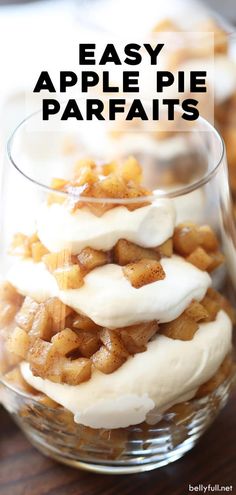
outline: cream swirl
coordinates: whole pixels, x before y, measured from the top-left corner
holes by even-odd
[[[30,296],[39,301],[45,300],[49,297],[56,296],[63,302],[79,313],[85,314],[99,325],[110,328],[119,328],[141,322],[155,320],[166,322],[174,320],[185,310],[193,299],[200,301],[204,296],[211,282],[210,276],[178,256],[173,256],[160,260],[166,275],[164,280],[145,285],[138,289],[133,287],[123,273],[122,267],[112,264],[105,265],[95,269],[85,276],[83,286],[78,289],[72,289],[64,291],[59,291],[54,278],[45,268],[43,263],[35,263],[29,260],[20,261],[10,269],[7,278],[17,289],[21,294]]]
[[[62,204],[43,205],[39,213],[37,222],[39,238],[49,251],[53,252],[57,252],[63,249],[68,249],[74,254],[78,254],[80,250],[88,246],[100,250],[108,250],[112,248],[120,238],[124,238],[137,244],[144,247],[154,247],[160,245],[173,235],[175,220],[175,212],[171,200],[165,199],[157,199],[147,206],[130,211],[125,206],[119,206],[108,211],[99,217],[95,215],[87,208],[82,208],[72,213]]]

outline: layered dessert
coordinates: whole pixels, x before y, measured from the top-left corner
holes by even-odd
[[[206,396],[219,386],[232,371],[231,349],[234,312],[226,298],[212,287],[211,275],[224,261],[216,235],[210,226],[188,222],[176,225],[174,204],[171,199],[157,197],[143,185],[141,167],[135,158],[131,157],[121,163],[97,164],[91,160],[78,161],[73,180],[53,179],[52,189],[38,211],[35,231],[31,236],[16,232],[9,251],[14,260],[1,287],[0,321],[5,342],[4,359],[7,364],[5,379],[26,390],[73,414],[73,421],[90,429],[114,430],[135,425],[156,424],[165,412],[196,397]]]

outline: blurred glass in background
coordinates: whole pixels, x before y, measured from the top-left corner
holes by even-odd
[[[73,70],[77,62],[77,45],[84,39],[94,42],[103,38],[120,39],[126,35],[146,38],[154,31],[158,33],[164,30],[175,31],[188,31],[207,30],[216,32],[217,46],[215,53],[215,76],[212,84],[215,95],[215,113],[216,123],[226,142],[231,174],[232,187],[236,192],[236,107],[236,40],[232,33],[235,27],[230,23],[236,21],[235,0],[220,1],[210,0],[202,2],[195,0],[167,0],[163,3],[152,0],[141,2],[134,0],[64,0],[19,1],[0,1],[0,43],[4,48],[1,52],[0,113],[0,149],[3,157],[6,141],[13,129],[26,115],[40,107],[41,96],[33,96],[32,90],[41,70],[49,70],[51,74],[58,74],[58,69]],[[201,51],[201,47],[197,52],[185,55],[173,52],[172,67],[179,68],[193,67],[197,59],[204,65],[207,58]]]

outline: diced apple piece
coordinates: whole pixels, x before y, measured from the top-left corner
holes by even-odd
[[[120,336],[119,336],[118,332],[115,331],[110,329],[104,328],[100,333],[100,338],[102,342],[105,346],[110,352],[122,357],[126,358],[129,355]]]
[[[220,303],[212,299],[209,295],[206,295],[202,301],[201,302],[201,303],[207,311],[209,315],[209,317],[205,320],[208,321],[213,321],[215,320],[217,315],[221,308]]]
[[[76,314],[76,315],[73,321],[73,326],[74,328],[90,332],[96,332],[100,330],[101,330],[101,326],[98,325],[92,320],[88,317],[84,315],[80,314]]]
[[[3,328],[9,325],[13,322],[15,316],[19,308],[14,304],[10,302],[0,301],[0,328]]]
[[[3,282],[0,286],[0,328],[3,328],[11,324],[21,304],[22,304],[23,298],[9,282]]]
[[[79,168],[77,172],[75,182],[76,186],[82,186],[86,184],[92,184],[96,182],[97,178],[97,177],[90,165],[84,165]]]
[[[186,222],[176,226],[173,238],[173,243],[175,252],[183,256],[191,254],[198,246],[198,233],[197,228],[195,224],[188,222]]]
[[[65,328],[66,327],[67,319],[68,315],[72,315],[73,311],[69,306],[67,306],[61,302],[58,298],[54,297],[55,298],[50,298],[46,301],[45,305],[46,303],[47,310],[52,319],[52,327],[53,333],[55,333]]]
[[[130,326],[131,327],[123,327],[120,331],[121,336],[127,350],[132,354],[134,354],[138,352],[142,352],[146,350],[146,346],[149,340],[155,335],[158,330],[158,325],[156,321],[148,322]]]
[[[75,264],[76,265],[70,265],[59,268],[53,272],[60,290],[64,290],[75,289],[79,288],[83,285],[84,281],[83,279],[83,275],[79,266]]]
[[[63,366],[66,359],[64,356],[62,356],[56,352],[56,350],[52,344],[51,343],[52,347],[51,351],[52,357],[51,362],[50,362],[45,374],[44,378],[56,383],[63,383]]]
[[[45,264],[47,268],[50,272],[54,272],[57,269],[66,265],[69,265],[71,262],[71,254],[69,250],[63,250],[58,253],[50,253],[43,256],[42,260]]]
[[[83,202],[85,203],[81,203],[80,207],[88,207],[91,212],[98,217],[102,216],[106,211],[108,211],[114,207],[114,205],[113,203],[99,202]],[[102,193],[100,197],[102,197],[105,195],[103,194]]]
[[[233,323],[235,323],[236,319],[236,314],[235,310],[228,300],[221,294],[212,288],[209,288],[207,292],[207,296],[216,303],[220,306],[220,308],[224,310],[228,315],[229,316]]]
[[[27,296],[24,301],[22,306],[19,312],[17,313],[16,318],[16,322],[18,326],[19,326],[28,332],[31,328],[33,323],[34,318],[39,306],[40,305],[31,298]]]
[[[144,345],[139,345],[135,343],[135,341],[132,336],[128,331],[121,329],[120,332],[122,339],[127,350],[129,354],[134,355],[134,354],[143,352],[146,350],[146,346]]]
[[[173,240],[174,239],[170,238],[161,245],[156,248],[155,250],[159,253],[160,257],[171,257],[173,253]]]
[[[148,201],[140,200],[141,201],[136,201],[137,199],[142,198],[145,196],[150,196],[152,195],[151,191],[148,190],[142,187],[137,184],[132,183],[132,186],[129,182],[126,186],[127,190],[126,195],[123,197],[128,199],[132,199],[135,201],[125,203],[125,207],[130,211],[147,206],[150,204]]]
[[[93,249],[93,248],[89,247],[85,248],[77,255],[77,259],[81,268],[84,272],[88,272],[92,270],[97,267],[101,266],[107,263],[108,261],[108,255],[106,252]]]
[[[109,163],[103,164],[101,167],[102,175],[106,176],[111,174],[117,172],[117,164],[115,162],[111,162]]]
[[[209,273],[210,272],[214,270],[224,263],[225,261],[225,256],[219,251],[215,252],[211,252],[210,254],[211,258],[211,263],[208,268]]]
[[[43,256],[47,254],[48,254],[48,250],[43,245],[40,241],[33,243],[31,247],[32,253],[32,255],[33,261],[37,262],[41,261]]]
[[[77,334],[70,329],[68,328],[64,328],[66,329],[62,330],[52,337],[52,343],[54,348],[60,355],[65,356],[71,352],[79,348],[79,347],[81,340],[77,335]]]
[[[80,340],[79,350],[82,356],[86,357],[87,358],[91,357],[99,348],[101,343],[99,338],[97,334],[96,333],[88,332],[84,332],[79,331],[77,334]]]
[[[103,198],[104,194],[100,186],[100,182],[97,176],[97,181],[92,184],[87,183],[83,185],[78,185],[75,180],[75,182],[73,181],[68,185],[66,189],[69,195],[70,199],[69,204],[71,207],[72,211],[75,211],[78,207],[80,208],[87,205],[88,203],[82,200],[81,201],[81,197],[86,198]]]
[[[211,298],[213,300],[221,305],[225,302],[228,302],[226,298],[221,294],[217,291],[211,287],[207,289],[207,296]]]
[[[53,349],[53,345],[51,343],[44,341],[40,338],[36,338],[28,353],[27,359],[30,364],[31,369],[34,375],[41,376],[43,378],[47,377],[49,369],[53,367],[54,362],[57,357],[55,354],[55,349]]]
[[[125,362],[126,358],[123,356],[119,356],[116,354],[109,351],[105,346],[101,346],[99,350],[94,354],[93,355],[91,359],[94,365],[97,369],[103,373],[108,374],[112,373],[116,370]]]
[[[30,338],[41,338],[41,339],[46,341],[50,341],[52,334],[52,319],[49,313],[45,304],[41,303],[38,308],[33,321],[31,329],[29,333]]]
[[[63,369],[62,373],[63,381],[64,382],[70,385],[77,385],[90,379],[91,375],[91,371],[92,363],[90,359],[82,358],[77,358],[79,359],[72,360],[66,359],[64,362]]]
[[[151,338],[155,335],[158,330],[158,325],[157,321],[149,321],[151,322],[146,322],[124,328],[121,330],[125,331],[130,334],[137,345],[146,345]]]
[[[203,321],[208,319],[209,315],[206,309],[202,304],[196,301],[193,301],[190,305],[185,311],[186,315],[192,319],[197,322],[199,321]]]
[[[124,181],[117,175],[113,174],[108,176],[104,179],[99,182],[99,187],[101,191],[101,196],[103,195],[104,197],[111,198],[122,198],[127,197],[127,189]]]
[[[0,301],[8,302],[13,304],[17,306],[18,304],[19,306],[22,304],[23,300],[23,298],[9,282],[4,282],[0,284]]]
[[[29,336],[27,332],[21,328],[20,327],[16,327],[8,338],[6,346],[8,351],[15,354],[23,359],[25,359],[27,355],[29,347]]]
[[[203,248],[199,247],[197,247],[188,257],[187,255],[186,261],[187,261],[195,266],[201,270],[205,271],[208,270],[212,262],[212,260],[211,256],[207,254],[207,253]]]
[[[198,328],[198,323],[184,313],[176,319],[170,322],[166,323],[160,325],[160,333],[170,338],[175,339],[186,341],[191,340]]]
[[[36,232],[34,233],[28,237],[28,242],[30,246],[31,248],[32,246],[32,244],[38,242],[39,240],[37,233]]]
[[[131,263],[123,267],[124,274],[129,280],[133,287],[139,288],[147,284],[153,283],[157,281],[163,280],[165,277],[165,273],[162,266],[159,262],[154,260],[143,259],[136,263]]]
[[[56,372],[54,372],[54,367],[53,369],[49,371],[45,377],[47,379],[52,382],[57,383],[63,383],[62,372],[61,374],[61,369],[57,368],[56,367]],[[64,359],[66,358],[61,358]]]
[[[125,160],[121,167],[121,173],[122,177],[126,182],[133,181],[137,182],[138,184],[141,180],[142,174],[142,170],[140,165],[136,159],[135,157],[131,156]]]
[[[151,203],[147,202],[144,202],[144,201],[142,202],[137,202],[125,203],[125,207],[130,211],[134,211],[135,210],[149,205]]]
[[[79,159],[75,164],[74,169],[74,173],[75,177],[79,174],[80,174],[81,169],[87,167],[85,168],[89,168],[91,170],[95,170],[96,172],[96,165],[95,161],[89,158],[81,158],[83,159]]]
[[[204,249],[208,252],[212,251],[216,251],[218,249],[219,245],[217,238],[214,232],[211,227],[207,225],[203,225],[198,228],[198,235],[199,243],[203,249]]]
[[[57,190],[63,190],[66,185],[67,185],[67,181],[63,179],[59,178],[53,178],[50,185],[51,188]]]
[[[114,248],[114,258],[116,263],[122,266],[135,262],[139,261],[143,259],[147,259],[160,260],[160,255],[154,250],[150,249],[141,247],[135,244],[124,239],[120,239],[117,243]]]

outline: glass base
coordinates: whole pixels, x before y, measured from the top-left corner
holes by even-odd
[[[231,375],[209,395],[201,398],[178,404],[165,413],[160,421],[152,425],[145,423],[115,430],[93,429],[76,424],[72,414],[62,407],[49,407],[37,400],[31,395],[27,395],[2,382],[1,396],[2,402],[5,407],[33,445],[44,454],[64,464],[74,467],[91,471],[110,474],[122,474],[143,472],[159,468],[177,460],[194,447],[197,441],[214,420],[227,401],[234,382],[234,367]]]
[[[119,465],[119,462],[107,463],[105,464],[79,461],[61,454],[50,446],[42,444],[37,438],[33,438],[28,435],[26,435],[33,446],[44,455],[55,460],[56,461],[68,466],[75,468],[97,473],[114,475],[115,474],[135,474],[153,470],[163,467],[181,458],[189,451],[193,448],[197,441],[192,439],[190,441],[186,441],[180,446],[168,454],[158,454],[154,456],[150,456],[149,462],[138,457],[136,465],[127,466]]]

